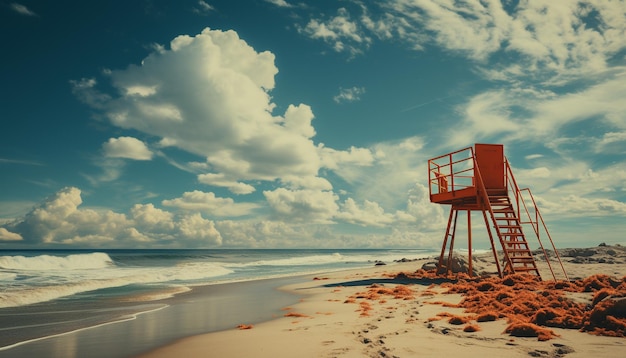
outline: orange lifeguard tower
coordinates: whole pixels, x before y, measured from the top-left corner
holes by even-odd
[[[568,279],[559,256],[529,188],[519,189],[504,153],[503,144],[475,144],[475,146],[462,149],[429,160],[429,185],[430,199],[432,203],[451,205],[448,223],[438,264],[438,273],[450,273],[458,215],[461,210],[467,212],[467,224],[469,263],[468,274],[472,276],[472,244],[471,211],[478,211],[482,213],[499,275],[514,273],[528,273],[542,278],[523,230],[523,226],[531,226],[536,236],[553,278],[557,280],[549,258],[540,237],[540,233],[545,232],[566,279]],[[496,238],[500,242],[501,253],[499,253],[495,243]]]

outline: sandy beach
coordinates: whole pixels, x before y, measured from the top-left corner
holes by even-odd
[[[517,275],[501,279],[493,274],[491,254],[474,255],[473,267],[481,277],[470,278],[462,273],[443,278],[421,269],[433,263],[433,258],[373,267],[368,269],[337,272],[313,277],[305,277],[301,282],[280,288],[301,295],[299,303],[283,308],[283,314],[268,322],[252,325],[242,319],[239,326],[228,330],[185,338],[139,356],[149,358],[182,356],[190,357],[439,357],[448,355],[476,357],[482,356],[537,357],[622,357],[626,348],[626,247],[601,245],[584,249],[563,249],[559,251],[569,279],[553,281],[546,263],[538,261],[544,281],[540,282],[525,275]]]

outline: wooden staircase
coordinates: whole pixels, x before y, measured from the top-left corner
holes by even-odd
[[[523,232],[520,220],[517,216],[510,199],[507,195],[488,195],[489,209],[494,227],[504,253],[504,273],[529,273],[541,277],[529,245]]]

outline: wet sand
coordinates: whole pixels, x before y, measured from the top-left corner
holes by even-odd
[[[302,281],[302,278],[275,279],[195,287],[192,291],[159,301],[140,303],[124,302],[112,303],[106,307],[83,303],[80,307],[68,302],[55,302],[27,307],[7,309],[0,312],[0,339],[5,346],[30,339],[35,340],[7,349],[0,350],[0,357],[129,357],[172,342],[178,339],[203,333],[229,329],[243,321],[256,322],[268,321],[282,314],[281,307],[298,302],[299,296],[295,294],[279,291],[278,287]]]
[[[139,356],[152,358],[177,356],[192,357],[382,357],[441,357],[462,355],[468,357],[498,356],[517,357],[622,357],[626,348],[626,299],[626,248],[620,246],[562,250],[565,270],[572,282],[555,284],[518,277],[507,280],[496,278],[473,280],[460,275],[447,279],[434,278],[419,268],[428,263],[428,259],[391,266],[379,266],[364,270],[339,272],[308,279],[282,289],[305,295],[297,304],[283,307],[282,316],[265,323],[253,324],[244,317],[239,328],[186,338]],[[474,266],[478,271],[491,272],[489,254],[475,257]],[[542,275],[548,280],[547,266],[539,264]],[[472,300],[480,303],[472,307]],[[496,313],[482,312],[482,308]]]

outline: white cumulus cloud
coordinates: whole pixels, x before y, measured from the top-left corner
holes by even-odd
[[[22,15],[29,16],[37,16],[37,14],[31,10],[26,6],[18,3],[10,3],[10,8],[14,11]]]
[[[152,159],[153,154],[147,146],[141,141],[132,137],[120,137],[118,138],[111,138],[105,143],[103,145],[104,152],[106,157],[117,158],[122,158],[138,160],[148,160]]]
[[[162,203],[165,206],[174,207],[191,211],[200,211],[214,216],[225,217],[233,217],[242,216],[250,214],[252,210],[259,206],[252,203],[235,203],[232,198],[222,198],[216,197],[214,193],[210,192],[204,192],[196,190],[191,192],[185,192],[182,197],[169,200],[163,200]]]
[[[341,8],[337,11],[337,15],[326,19],[311,19],[304,27],[299,29],[300,32],[314,39],[320,39],[330,44],[335,51],[340,52],[347,52],[352,55],[362,53],[362,48],[367,48],[372,41],[370,37],[365,34],[358,20],[353,20],[346,8]]]
[[[5,228],[4,227],[0,227],[0,241],[18,241],[23,240],[23,239],[20,234],[15,233],[11,232]]]
[[[222,245],[222,238],[213,221],[203,218],[199,212],[176,214],[156,208],[151,204],[136,204],[131,210],[129,214],[119,213],[109,210],[96,210],[80,207],[82,201],[80,188],[68,187],[57,192],[21,218],[0,227],[0,235],[5,239],[17,240],[19,236],[25,244],[76,245],[87,245],[91,247],[214,247]]]
[[[113,95],[99,92],[95,79],[73,80],[75,94],[109,119],[111,124],[126,129],[133,129],[154,137],[163,150],[174,147],[204,158],[206,168],[197,177],[201,183],[227,188],[236,194],[249,194],[255,190],[250,181],[292,181],[294,177],[317,178],[324,163],[313,139],[316,133],[312,123],[314,112],[307,104],[289,105],[283,114],[273,114],[275,104],[271,102],[270,92],[274,87],[277,70],[274,54],[268,51],[257,51],[240,38],[236,32],[207,29],[194,36],[181,35],[171,41],[168,48],[164,46],[159,47],[138,65],[132,65],[125,69],[108,71],[106,77],[118,91]],[[148,159],[151,155],[149,149],[136,139],[122,137],[109,140],[104,149],[108,156],[135,159]],[[309,183],[319,188],[320,180],[305,180],[300,185]]]
[[[333,100],[337,103],[348,102],[352,102],[360,100],[360,96],[365,93],[365,88],[361,87],[352,87],[350,88],[340,88],[339,94],[333,97]]]
[[[268,203],[273,210],[277,218],[283,220],[304,221],[322,223],[330,223],[333,217],[337,212],[339,207],[336,202],[338,198],[333,192],[329,191],[305,189],[301,190],[290,190],[283,188],[279,188],[273,191],[264,191],[263,193]]]

